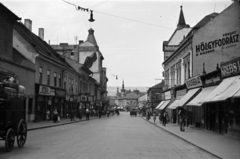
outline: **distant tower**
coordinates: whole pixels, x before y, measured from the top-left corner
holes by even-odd
[[[119,88],[117,86],[117,91],[116,96],[118,97],[122,96],[121,95],[119,91]]]
[[[126,91],[124,87],[124,80],[123,80],[121,92],[122,96],[126,95],[125,94],[125,90]]]

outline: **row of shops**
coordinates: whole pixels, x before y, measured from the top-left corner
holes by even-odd
[[[185,84],[183,85],[172,88],[163,92],[163,101],[155,108],[162,112],[167,111],[170,121],[177,124],[179,123],[179,117],[178,113],[180,109],[185,110],[187,119],[186,122],[187,126],[196,127],[200,127],[204,129],[221,133],[225,134],[228,133],[240,134],[240,106],[239,108],[240,100],[240,58],[237,58],[222,64],[220,68],[210,73],[201,75],[202,76],[196,76],[190,79],[186,80]]]
[[[38,84],[35,84],[36,89],[35,104],[35,121],[41,121],[46,120],[46,111],[50,111],[51,114],[56,108],[61,118],[69,118],[71,113],[78,114],[76,113],[80,110],[84,115],[87,108],[91,111],[91,112],[95,110],[95,111],[104,110],[105,103],[99,100],[96,100],[94,96],[90,95],[85,95],[81,94],[77,95],[73,94],[67,94],[65,89],[51,87]]]

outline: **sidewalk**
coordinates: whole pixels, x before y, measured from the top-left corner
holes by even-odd
[[[185,132],[181,132],[180,129],[179,125],[170,123],[166,124],[166,126],[162,126],[157,117],[155,125],[174,135],[179,137],[186,141],[219,157],[225,159],[234,159],[239,158],[240,154],[240,138],[235,137],[227,135],[222,135],[215,132],[210,131],[206,131],[202,129],[187,127],[185,127]],[[154,124],[152,116],[151,119],[147,122]],[[147,121],[145,117],[141,117],[144,119]]]
[[[27,125],[28,131],[39,129],[47,128],[52,127],[63,125],[75,123],[80,122],[86,121],[86,118],[87,117],[83,116],[82,120],[80,120],[77,118],[76,117],[75,121],[71,121],[70,118],[65,119],[61,119],[60,122],[58,122],[54,123],[51,119],[51,121],[47,121],[33,122],[27,122]],[[94,119],[98,119],[98,117],[97,116],[93,116],[91,117],[90,115],[90,119],[89,121],[93,120]],[[103,115],[102,117],[104,117]]]

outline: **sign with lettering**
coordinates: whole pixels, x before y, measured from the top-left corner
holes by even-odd
[[[208,85],[216,85],[220,83],[221,82],[221,78],[220,75],[216,75],[212,77],[210,77],[205,79],[205,86]]]
[[[44,95],[50,95],[51,91],[50,87],[45,86],[41,85],[39,87],[39,94]]]
[[[225,63],[221,64],[221,71],[222,77],[227,77],[233,75],[239,74],[240,72],[240,58],[236,58],[236,59],[229,61]]]
[[[81,101],[85,101],[83,102],[87,101],[87,97],[85,95],[81,95]]]
[[[166,92],[165,93],[165,99],[167,100],[171,99],[171,93],[172,92],[168,91]]]
[[[63,97],[65,97],[66,93],[65,91],[56,89],[56,93],[55,91],[56,95],[56,96]]]
[[[189,79],[187,79],[185,83],[186,83],[187,88],[189,89],[197,87],[202,86],[202,82],[200,76],[197,76],[193,77]]]
[[[181,90],[177,90],[176,93],[176,99],[179,100],[187,93],[187,90],[185,89]]]
[[[226,49],[230,47],[235,47],[237,42],[238,44],[239,42],[239,33],[236,31],[231,31],[233,32],[224,33],[221,38],[209,41],[201,42],[201,43],[196,45],[195,48],[196,52],[196,56],[199,56],[207,54],[214,52],[215,52],[216,49]]]

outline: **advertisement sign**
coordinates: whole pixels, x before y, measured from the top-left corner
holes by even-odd
[[[39,94],[42,95],[50,95],[51,91],[50,87],[45,86],[41,85],[39,87]]]
[[[177,90],[176,93],[176,99],[179,100],[187,93],[187,90],[185,89],[181,90]]]
[[[200,76],[197,76],[193,77],[189,79],[187,79],[185,83],[186,83],[187,88],[189,89],[201,86],[203,85],[201,80]]]
[[[81,95],[81,101],[87,102],[85,101],[87,101],[87,97],[85,95]]]
[[[221,64],[220,68],[221,66],[221,71],[222,77],[226,77],[238,74],[240,73],[240,58],[237,58],[235,59],[222,64]]]
[[[221,78],[220,75],[214,75],[216,76],[209,77],[205,79],[205,86],[212,85],[217,85],[221,82]]]
[[[171,93],[172,92],[168,91],[166,92],[165,93],[165,100],[167,100],[171,99]]]
[[[65,97],[66,93],[65,91],[56,89],[55,94],[57,95],[55,96],[61,97]]]

